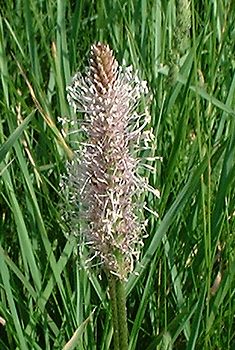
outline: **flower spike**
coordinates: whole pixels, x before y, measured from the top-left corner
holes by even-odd
[[[73,162],[69,167],[69,176],[73,186],[75,201],[82,203],[82,214],[86,222],[86,240],[91,246],[96,255],[99,255],[106,269],[123,280],[132,269],[132,263],[139,251],[141,239],[140,234],[142,226],[137,217],[138,205],[136,198],[137,192],[141,191],[139,178],[137,174],[138,160],[132,155],[131,151],[143,128],[140,121],[141,117],[134,113],[142,94],[147,92],[146,83],[139,80],[136,74],[132,73],[132,68],[123,68],[119,66],[108,45],[97,43],[91,47],[90,65],[84,76],[77,72],[71,84],[67,89],[69,102],[76,112],[85,112],[81,126],[86,136],[86,140],[83,144],[81,151],[76,153]]]

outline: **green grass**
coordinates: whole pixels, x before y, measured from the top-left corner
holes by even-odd
[[[123,59],[138,70],[141,77],[147,81],[153,97],[151,104],[152,127],[156,137],[156,155],[163,158],[153,163],[155,173],[145,172],[150,184],[161,191],[161,198],[157,199],[151,193],[146,199],[148,209],[159,214],[159,218],[146,210],[145,215],[148,220],[148,234],[141,256],[127,282],[128,303],[129,350],[188,349],[232,350],[235,346],[234,296],[235,284],[235,108],[235,10],[233,0],[191,1],[191,22],[190,35],[183,49],[179,49],[175,34],[179,14],[174,1],[155,0],[39,1],[5,1],[0,10],[0,105],[0,316],[6,320],[6,326],[0,326],[0,349],[62,349],[75,333],[70,349],[107,350],[111,348],[112,329],[106,279],[97,265],[90,269],[85,267],[86,251],[75,238],[66,239],[66,228],[61,216],[65,205],[59,185],[67,159],[72,156],[69,139],[65,139],[58,117],[71,117],[65,93],[66,85],[77,70],[83,70],[87,62],[90,45],[99,40],[109,43],[120,63]],[[219,271],[222,277],[215,294],[210,292]]]

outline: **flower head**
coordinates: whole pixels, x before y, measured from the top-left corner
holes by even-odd
[[[138,161],[129,149],[134,147],[133,143],[137,139],[146,122],[140,123],[140,118],[134,111],[140,99],[141,95],[147,91],[146,84],[138,79],[137,75],[133,73],[131,68],[123,68],[119,66],[108,45],[98,43],[91,47],[90,65],[84,76],[79,73],[75,75],[71,84],[67,89],[69,102],[76,112],[84,112],[85,116],[80,125],[86,136],[86,141],[82,145],[81,151],[76,153],[73,163],[69,167],[69,175],[74,189],[75,199],[82,203],[82,215],[86,221],[86,239],[98,256],[99,255],[106,269],[124,279],[132,267],[133,258],[136,254],[136,248],[141,240],[140,236],[141,226],[136,214],[137,204],[135,197],[140,188],[140,183],[136,173]]]

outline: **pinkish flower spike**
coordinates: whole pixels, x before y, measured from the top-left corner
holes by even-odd
[[[133,117],[133,111],[146,87],[129,68],[124,69],[118,65],[108,45],[99,43],[91,47],[90,67],[84,77],[79,73],[75,75],[71,84],[68,88],[68,101],[76,111],[85,112],[85,118],[81,126],[87,136],[87,140],[78,156],[77,153],[68,171],[69,176],[73,188],[74,200],[82,203],[82,215],[87,223],[86,240],[90,242],[93,250],[101,259],[107,269],[121,278],[126,278],[127,274],[132,268],[133,258],[137,255],[141,240],[140,233],[142,227],[136,216],[137,206],[135,198],[137,192],[141,190],[139,179],[136,175],[137,161],[130,153],[130,142],[137,138],[143,128],[137,124],[134,137],[130,135],[130,125],[137,116]],[[125,264],[119,265],[120,255]]]

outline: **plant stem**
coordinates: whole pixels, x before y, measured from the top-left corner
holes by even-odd
[[[112,312],[113,334],[113,338],[114,350],[128,350],[128,331],[127,322],[126,305],[126,301],[125,282],[116,276],[109,272],[107,272],[109,286],[109,290]]]
[[[116,292],[117,306],[118,312],[119,332],[119,338],[120,350],[128,350],[128,332],[127,321],[126,304],[126,300],[125,283],[124,281],[118,278],[116,280]]]
[[[108,281],[109,287],[109,291],[111,304],[112,314],[113,332],[113,336],[114,350],[120,350],[119,343],[119,331],[118,312],[117,305],[116,286],[116,277],[109,272],[107,272]]]

